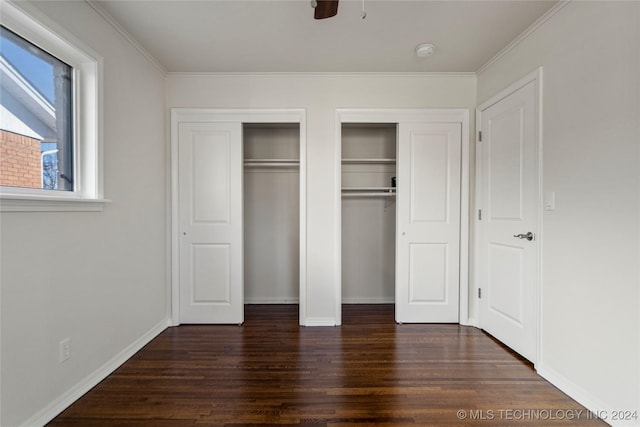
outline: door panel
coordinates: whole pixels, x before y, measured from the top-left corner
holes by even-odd
[[[518,220],[522,219],[523,168],[524,120],[522,104],[514,107],[496,115],[488,124],[487,138],[491,137],[491,142],[488,146],[489,153],[490,187],[489,199],[490,203],[490,214],[493,219],[511,219]]]
[[[411,222],[418,222],[424,221],[431,222],[447,222],[447,214],[449,190],[448,185],[449,166],[448,155],[448,134],[413,134],[414,139],[411,144],[410,163],[411,161],[410,189],[411,211]],[[421,163],[424,159],[429,159],[428,167]]]
[[[180,323],[243,323],[243,290],[242,189],[242,151],[240,123],[180,123],[178,133],[179,178],[180,272]]]
[[[460,196],[461,150],[461,124],[435,124],[401,123],[399,127],[398,153],[396,289],[396,321],[401,322],[458,322],[459,304]]]
[[[230,270],[230,245],[193,244],[191,248],[192,286],[191,299],[190,304],[207,303],[218,303],[229,304],[231,291]]]
[[[447,244],[410,244],[410,276],[409,303],[446,303],[447,293]]]
[[[523,320],[522,315],[523,292],[522,288],[523,280],[523,248],[494,244],[489,244],[489,281],[493,284],[492,291],[488,296],[489,309],[495,314],[503,316],[521,325]]]
[[[193,197],[192,224],[209,222],[228,223],[230,206],[229,202],[230,188],[229,146],[230,142],[225,134],[214,135],[209,132],[192,133],[192,151],[190,172],[192,173]]]
[[[482,141],[478,146],[480,179],[478,183],[481,197],[479,204],[482,211],[482,218],[478,223],[479,252],[478,275],[482,296],[480,300],[480,324],[482,328],[531,361],[535,361],[537,336],[536,311],[536,291],[538,265],[537,240],[519,239],[516,235],[532,232],[537,238],[538,216],[538,175],[537,142],[538,117],[536,81],[531,81],[519,89],[481,111],[480,128],[482,132]]]

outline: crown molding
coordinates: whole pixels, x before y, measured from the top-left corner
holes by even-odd
[[[95,0],[84,0],[91,7],[106,21],[142,55],[164,76],[167,77],[167,70],[156,60],[154,56],[145,49],[131,34],[120,25],[114,17],[110,14]]]
[[[396,77],[411,78],[437,77],[446,78],[476,78],[476,72],[424,72],[420,73],[412,72],[167,72],[165,77],[172,78],[200,78],[223,77],[261,77],[284,78],[333,78],[338,77],[342,78],[346,77],[361,78],[365,77],[380,78]]]
[[[514,49],[534,33],[548,20],[570,3],[573,0],[563,0],[558,2],[520,34],[477,70],[475,74],[480,75],[512,50]]]

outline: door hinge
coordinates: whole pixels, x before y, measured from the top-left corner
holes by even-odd
[[[482,131],[479,131],[478,134],[478,139],[481,143],[482,139]]]
[[[480,208],[478,211],[478,220],[482,220],[482,211]]]
[[[478,288],[478,299],[481,299],[482,297],[481,288]]]

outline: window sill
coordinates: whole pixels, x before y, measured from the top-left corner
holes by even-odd
[[[73,197],[67,197],[12,195],[0,195],[0,212],[98,212],[102,211],[105,204],[111,201],[107,199],[92,199]]]

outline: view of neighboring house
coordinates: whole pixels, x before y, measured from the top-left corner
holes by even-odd
[[[4,55],[0,54],[0,82],[3,96],[0,100],[0,185],[17,187],[57,189],[57,152],[56,145],[57,137],[55,108],[22,73],[7,60]]]

